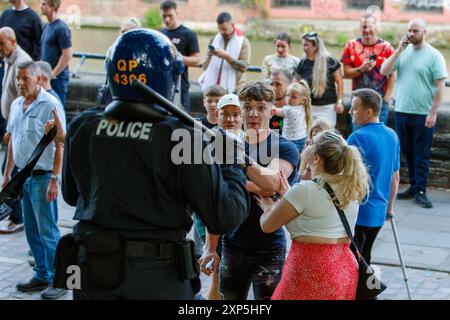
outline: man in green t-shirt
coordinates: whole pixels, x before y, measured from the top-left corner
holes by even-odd
[[[414,19],[409,22],[407,34],[402,37],[395,53],[383,63],[381,70],[382,75],[388,75],[397,70],[397,76],[395,98],[395,128],[400,140],[401,150],[405,157],[407,162],[410,187],[405,191],[397,195],[398,199],[414,199],[416,203],[425,208],[431,208],[432,204],[426,194],[426,187],[429,170],[429,163],[431,144],[439,106],[442,100],[443,92],[448,74],[445,59],[441,53],[426,42],[425,37],[427,32],[425,21],[421,19]]]

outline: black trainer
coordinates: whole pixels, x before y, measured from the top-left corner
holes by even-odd
[[[403,192],[401,192],[397,194],[397,198],[398,200],[402,200],[413,199],[415,197],[416,193],[416,192],[413,191],[411,187],[408,188],[408,189]]]
[[[43,281],[33,277],[32,279],[27,282],[18,283],[16,286],[17,290],[23,292],[40,291],[47,288],[49,286],[49,282]]]
[[[51,300],[56,299],[66,294],[67,292],[67,290],[62,289],[58,288],[55,288],[51,286],[41,293],[41,298],[44,299]]]
[[[420,191],[414,196],[414,200],[420,207],[427,208],[432,208],[432,204],[431,202],[427,197],[426,193],[422,191]]]

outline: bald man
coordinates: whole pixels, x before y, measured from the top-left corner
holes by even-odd
[[[3,59],[5,64],[5,70],[2,85],[3,88],[1,96],[1,113],[3,118],[8,121],[11,105],[14,100],[19,97],[19,93],[18,84],[16,78],[16,68],[20,63],[32,60],[30,56],[17,44],[14,30],[9,27],[4,27],[0,29],[0,55]],[[13,210],[10,216],[9,224],[0,226],[0,234],[5,233],[14,233],[23,230],[23,222],[20,201],[9,204]],[[14,176],[17,172],[17,168],[14,168],[12,175]],[[6,132],[5,137],[5,142],[9,136]],[[7,156],[5,152],[5,161]],[[1,136],[0,139],[4,139]]]
[[[0,29],[0,56],[4,59],[5,65],[5,74],[2,82],[3,88],[1,99],[1,110],[3,118],[7,120],[9,115],[9,111],[12,101],[18,97],[18,85],[16,79],[16,66],[21,63],[32,60],[30,56],[17,44],[14,30],[9,27],[4,27]]]
[[[9,0],[12,6],[12,7],[5,10],[0,17],[0,27],[10,27],[16,32],[17,42],[35,61],[40,59],[40,40],[42,32],[42,22],[38,14],[28,6],[25,0]]]
[[[390,75],[395,69],[398,73],[396,82],[395,103],[395,128],[399,137],[401,150],[407,161],[410,187],[405,191],[397,195],[397,199],[413,199],[420,207],[431,208],[432,204],[426,194],[426,188],[429,171],[429,162],[433,133],[437,118],[438,109],[441,103],[446,79],[448,75],[446,63],[443,55],[425,40],[427,31],[425,21],[421,19],[413,19],[408,24],[407,34],[402,37],[395,53],[383,63],[381,70],[382,75]]]

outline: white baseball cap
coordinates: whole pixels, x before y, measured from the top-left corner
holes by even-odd
[[[219,110],[226,106],[230,106],[228,105],[239,107],[237,108],[241,108],[240,102],[238,96],[235,94],[226,94],[219,99],[217,107],[217,110]]]

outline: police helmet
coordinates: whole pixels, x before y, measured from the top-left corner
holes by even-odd
[[[123,34],[118,38],[110,49],[106,61],[106,66],[108,83],[113,97],[113,102],[107,107],[106,112],[117,113],[116,109],[128,109],[132,106],[142,109],[143,105],[158,109],[158,106],[154,102],[131,86],[132,79],[138,79],[169,100],[173,101],[175,95],[177,83],[179,78],[184,71],[184,67],[181,55],[179,55],[168,37],[157,31],[148,29],[133,29]],[[126,110],[127,114],[131,110]]]

